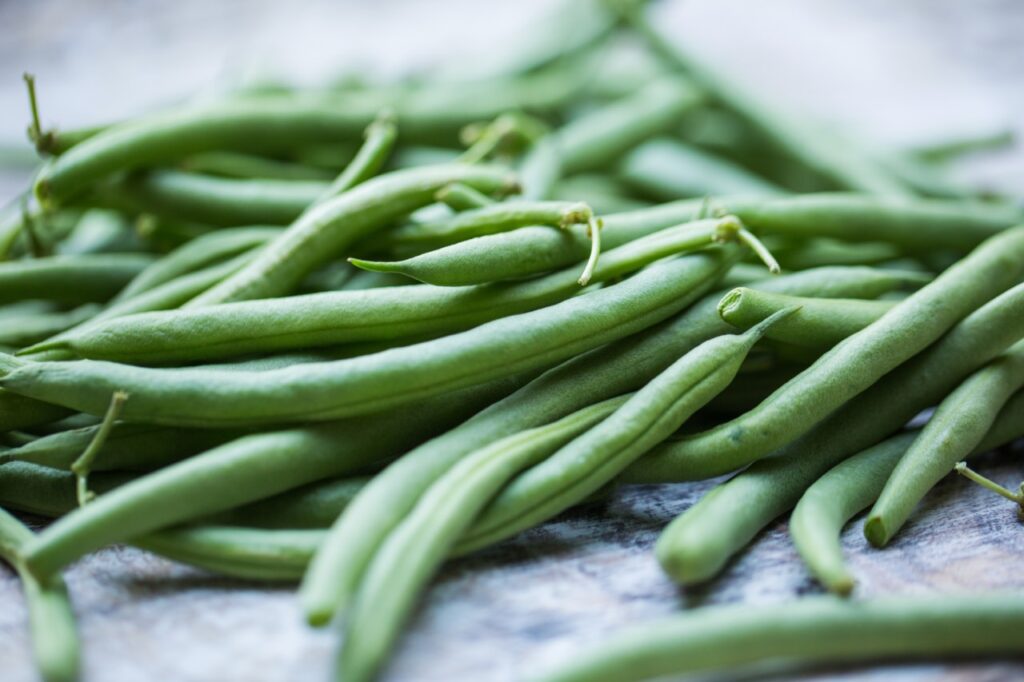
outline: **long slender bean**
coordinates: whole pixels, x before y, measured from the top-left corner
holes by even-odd
[[[731,331],[715,312],[720,294],[711,294],[681,314],[641,334],[634,335],[567,361],[463,424],[408,453],[371,480],[337,520],[303,581],[300,597],[307,619],[314,624],[326,624],[336,611],[347,607],[373,554],[390,531],[398,525],[432,483],[466,454],[513,433],[549,422],[588,405],[639,388],[701,342]],[[900,286],[904,282],[897,273],[861,268],[826,268],[771,279],[762,285],[776,291],[842,296],[856,295],[873,296]]]
[[[780,310],[791,307],[800,308],[794,315],[774,326],[767,333],[768,338],[811,348],[827,349],[874,322],[896,305],[895,301],[879,301],[856,299],[820,299],[767,292],[749,288],[738,288],[729,292],[720,302],[718,312],[726,322],[741,329],[752,327]]]
[[[79,666],[79,644],[74,617],[63,580],[58,576],[53,576],[45,581],[39,581],[23,567],[22,554],[24,547],[34,539],[34,534],[17,519],[4,510],[0,508],[0,556],[18,571],[24,589],[32,635],[34,657],[43,679],[49,682],[70,682],[77,678]]]
[[[59,420],[69,415],[73,412],[64,407],[16,394],[6,390],[0,389],[0,433],[27,428]]]
[[[74,327],[94,317],[102,308],[97,304],[88,303],[69,310],[45,313],[36,312],[22,316],[3,316],[3,328],[0,328],[0,345],[20,348],[43,340]]]
[[[909,297],[900,302],[876,322],[841,342],[755,409],[731,421],[702,433],[665,445],[636,464],[634,477],[663,476],[669,471],[684,472],[689,476],[708,477],[728,472],[757,460],[805,433],[845,402],[870,386],[887,373],[928,346],[966,315],[1013,285],[1024,271],[1024,229],[1024,225],[990,238],[966,257]]]
[[[7,508],[48,517],[55,517],[65,514],[78,507],[75,476],[71,472],[25,462],[9,462],[0,467],[0,505]],[[122,472],[99,472],[90,479],[94,490],[102,492],[111,490],[134,478],[133,474]]]
[[[270,243],[266,249],[247,267],[189,303],[192,307],[230,301],[272,297],[289,292],[308,273],[327,262],[353,243],[417,208],[432,202],[435,193],[446,185],[457,181],[487,192],[497,191],[509,183],[508,171],[476,165],[456,164],[393,172],[372,179],[315,206]]]
[[[48,576],[79,556],[113,542],[128,540],[140,535],[257,500],[327,477],[357,472],[386,461],[501,396],[525,380],[513,377],[453,394],[447,394],[422,405],[414,414],[407,411],[391,412],[303,429],[293,429],[245,436],[131,482],[92,501],[50,526],[26,550],[26,563],[37,576]]]
[[[65,352],[74,357],[113,360],[139,364],[167,364],[262,352],[360,342],[419,338],[457,332],[491,320],[538,309],[569,298],[579,293],[578,270],[574,267],[528,282],[479,287],[445,288],[423,286],[335,292],[219,305],[118,318],[100,325],[97,321],[36,346],[28,351]],[[620,277],[667,256],[733,239],[739,226],[733,218],[697,222],[659,232],[607,252],[592,275],[592,282],[604,282]]]
[[[767,661],[786,661],[802,665],[831,662],[868,662],[886,658],[921,659],[956,656],[964,657],[1019,655],[1024,649],[1019,633],[1024,624],[1024,600],[1012,594],[973,594],[957,596],[899,597],[850,602],[828,597],[810,597],[786,604],[759,606],[744,604],[710,607],[637,627],[607,643],[591,647],[587,653],[551,673],[537,678],[546,682],[627,682],[687,674],[734,670]]]
[[[615,411],[627,401],[626,396],[606,400],[573,413],[555,422],[506,437],[467,456],[432,485],[401,524],[387,538],[368,567],[347,620],[346,639],[338,665],[339,677],[352,682],[369,680],[381,665],[398,636],[403,622],[407,620],[419,594],[447,556],[452,545],[501,487],[522,470],[537,463]]]
[[[656,263],[621,283],[538,310],[489,322],[471,330],[429,341],[344,360],[298,365],[266,371],[231,371],[200,368],[151,369],[98,361],[23,363],[9,356],[0,356],[5,376],[0,381],[0,387],[38,399],[48,400],[92,414],[102,413],[111,392],[123,389],[132,395],[123,412],[123,419],[171,425],[218,426],[325,420],[379,411],[518,372],[539,369],[660,322],[685,307],[692,296],[720,276],[737,257],[735,249],[718,249]]]
[[[746,545],[762,528],[795,505],[804,491],[829,469],[847,457],[874,444],[894,433],[924,408],[937,402],[966,376],[1024,336],[1024,285],[1018,285],[971,313],[930,349],[904,364],[801,437],[717,487],[669,525],[659,539],[657,554],[664,568],[676,581],[688,584],[707,580],[716,574],[734,553]],[[679,469],[673,477],[661,481],[691,478],[690,471]],[[627,471],[625,480],[646,480]]]
[[[887,544],[902,526],[925,494],[978,444],[989,430],[999,411],[1016,391],[1024,384],[1024,342],[1020,342],[968,378],[944,399],[918,438],[897,465],[867,517],[864,528],[865,535],[872,544],[879,547]]]
[[[300,181],[329,181],[332,176],[329,171],[311,166],[258,155],[219,151],[209,151],[190,157],[180,164],[181,169],[191,172],[238,179],[254,179]]]

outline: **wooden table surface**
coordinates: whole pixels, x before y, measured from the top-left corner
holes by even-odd
[[[371,64],[383,74],[449,52],[484,48],[496,36],[512,35],[546,3],[453,3],[205,2],[190,0],[176,3],[37,0],[0,4],[0,144],[14,144],[24,127],[20,70],[38,73],[45,121],[75,124],[104,120],[194,92],[253,66],[314,82],[343,66]],[[622,487],[609,502],[578,509],[498,547],[450,564],[428,593],[383,680],[514,681],[585,651],[622,627],[710,603],[780,603],[820,591],[795,554],[783,519],[773,525],[716,580],[700,590],[679,590],[660,572],[651,551],[663,525],[695,502],[713,483]],[[1011,0],[914,2],[781,0],[771,3],[692,0],[665,9],[664,20],[676,33],[752,82],[857,133],[886,144],[912,144],[941,135],[1011,125],[1023,135],[1024,5]],[[267,682],[328,679],[337,636],[303,626],[291,587],[226,580],[131,548],[115,547],[88,556],[66,572],[84,644],[85,682]],[[880,552],[867,546],[856,522],[843,538],[860,581],[857,596],[1024,588],[1024,531],[1009,503],[952,476],[941,483],[890,548]],[[814,671],[805,680],[1024,680],[1024,662],[1000,663],[941,663]],[[0,570],[0,681],[34,681],[20,587],[10,571]],[[1024,189],[1024,160],[1018,150],[966,165],[961,174],[992,187]],[[1024,477],[1021,444],[978,461],[978,470],[1013,487]],[[0,199],[21,189],[23,176],[0,176]]]

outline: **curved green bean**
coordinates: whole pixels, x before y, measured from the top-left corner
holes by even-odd
[[[620,283],[537,310],[489,322],[474,329],[438,339],[339,361],[305,364],[264,371],[232,371],[203,368],[150,369],[99,361],[23,363],[9,356],[0,356],[0,387],[38,399],[48,400],[92,414],[101,414],[114,390],[124,390],[132,394],[123,411],[124,420],[211,427],[276,422],[325,420],[373,412],[522,371],[537,370],[658,323],[684,308],[691,296],[720,276],[737,256],[735,249],[719,249],[659,262]]]
[[[741,287],[731,291],[722,298],[718,310],[723,320],[740,329],[750,328],[782,309],[793,307],[799,308],[796,313],[773,327],[767,333],[768,338],[804,347],[828,349],[874,322],[896,305],[895,301],[876,301],[872,300],[799,297]]]
[[[54,576],[45,581],[39,581],[23,567],[22,554],[24,547],[34,539],[34,534],[16,518],[0,508],[0,556],[16,569],[23,584],[31,629],[34,657],[42,677],[47,682],[71,682],[77,678],[79,667],[79,644],[74,617],[63,580],[58,576]]]
[[[453,544],[493,496],[520,471],[538,462],[615,411],[628,399],[624,397],[610,399],[575,412],[554,422],[506,437],[469,455],[454,466],[427,490],[403,522],[388,536],[368,566],[347,621],[345,642],[338,665],[339,677],[355,682],[371,679],[382,664],[398,636],[403,622],[407,620],[419,594],[447,556]]]
[[[735,470],[798,438],[844,403],[938,339],[948,329],[979,306],[1012,286],[1024,271],[1024,225],[991,238],[931,282],[893,307],[879,320],[841,342],[752,411],[708,431],[667,444],[635,464],[631,478],[662,477],[685,471],[689,477],[709,477]]]
[[[712,490],[665,529],[655,550],[661,564],[674,580],[688,585],[712,578],[733,555],[753,539],[767,524],[794,506],[804,491],[829,469],[850,455],[873,445],[900,429],[921,410],[940,400],[966,376],[1024,336],[1024,285],[1018,285],[979,308],[951,329],[941,340],[885,377],[798,439]],[[658,479],[633,477],[628,469],[623,480],[670,481],[691,478],[687,470],[674,470],[674,476]]]
[[[509,173],[501,169],[476,165],[454,164],[393,172],[374,178],[313,207],[269,244],[248,266],[190,302],[191,307],[231,301],[271,297],[289,292],[309,273],[330,260],[353,243],[417,208],[431,203],[438,189],[454,182],[461,182],[481,191],[494,192],[508,185]]]
[[[600,424],[563,447],[544,461],[518,476],[489,504],[460,542],[460,550],[464,551],[489,545],[548,519],[579,502],[610,481],[628,465],[674,432],[694,413],[730,384],[750,350],[771,326],[785,319],[795,309],[784,309],[741,335],[723,335],[704,342],[679,359],[640,390],[624,405]]]
[[[927,492],[976,446],[990,429],[999,411],[1024,383],[1024,342],[1020,342],[968,378],[942,401],[920,435],[896,466],[867,517],[863,532],[871,543],[878,547],[886,545],[898,531]]]
[[[328,528],[368,483],[371,477],[343,477],[317,482],[223,512],[206,520],[214,523],[275,529],[285,529]]]
[[[329,171],[311,166],[258,155],[221,151],[208,151],[190,157],[181,162],[180,168],[190,172],[239,179],[285,180],[292,181],[328,181],[333,176]]]
[[[708,607],[635,628],[602,645],[595,646],[560,669],[538,678],[546,682],[628,682],[687,674],[735,670],[756,663],[782,660],[797,664],[869,662],[885,658],[931,659],[936,657],[1020,655],[1024,648],[1019,632],[1024,625],[1024,599],[1012,594],[974,594],[958,596],[892,597],[854,603],[829,597],[810,597],[786,604],[759,606],[741,604]]]
[[[794,509],[789,524],[790,533],[795,546],[812,574],[830,591],[843,595],[850,594],[856,582],[844,561],[840,538],[842,528],[853,516],[870,506],[878,497],[895,467],[921,432],[915,431],[897,435],[834,466],[807,488]],[[1024,435],[1024,392],[1018,392],[1001,410],[982,442],[974,449],[973,454],[986,452]]]

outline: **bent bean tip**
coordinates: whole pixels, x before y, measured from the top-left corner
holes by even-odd
[[[889,534],[885,526],[885,522],[881,516],[873,514],[869,516],[864,525],[864,536],[874,547],[881,548],[885,546],[890,539]]]

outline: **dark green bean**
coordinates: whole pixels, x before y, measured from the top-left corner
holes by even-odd
[[[38,342],[74,327],[96,315],[102,308],[97,304],[88,303],[66,311],[29,314],[22,316],[4,316],[0,330],[0,345],[19,348]]]
[[[329,171],[314,167],[262,156],[222,151],[209,151],[188,158],[180,164],[182,169],[192,172],[239,179],[285,180],[292,181],[329,181],[332,176]]]
[[[1019,285],[987,303],[959,323],[935,345],[898,368],[801,437],[717,487],[669,525],[658,542],[658,559],[675,580],[688,584],[710,579],[767,524],[794,506],[803,492],[832,466],[894,433],[923,409],[941,399],[966,376],[1024,336],[1024,285]],[[676,470],[674,477],[660,480],[678,480],[692,477],[687,470]],[[627,471],[625,480],[646,480]]]
[[[64,407],[19,395],[0,389],[0,433],[32,427],[61,419],[73,412]]]
[[[372,556],[391,530],[398,525],[432,483],[466,454],[511,434],[546,423],[593,403],[639,388],[701,342],[730,332],[715,310],[721,293],[709,295],[685,312],[641,334],[634,335],[565,362],[463,424],[408,453],[373,479],[338,519],[304,579],[300,595],[306,617],[312,624],[325,625],[336,611],[347,607]],[[902,285],[899,274],[862,268],[825,268],[767,280],[764,287],[785,292],[843,296],[855,295],[872,296]]]
[[[824,350],[832,347],[849,336],[863,329],[880,318],[895,305],[896,301],[875,301],[871,300],[798,297],[742,287],[731,291],[722,298],[718,310],[723,320],[740,329],[750,328],[782,309],[793,307],[799,308],[796,313],[773,327],[767,334],[769,338],[800,346]]]
[[[1018,635],[1024,624],[1024,599],[1012,594],[885,598],[853,603],[828,597],[810,597],[786,604],[757,606],[742,604],[709,607],[637,627],[609,642],[595,646],[563,667],[538,679],[547,682],[626,682],[683,675],[749,669],[750,664],[782,660],[797,664],[870,662],[885,658],[931,659],[954,656],[965,657],[1019,655],[1024,651],[1024,640]]]
[[[844,403],[875,383],[878,379],[931,344],[966,315],[1013,285],[1024,272],[1024,225],[994,236],[930,283],[896,305],[879,320],[840,343],[751,412],[708,431],[663,446],[635,464],[631,479],[671,476],[668,472],[686,472],[687,476],[708,477],[728,472],[755,461],[802,435]]]
[[[139,254],[90,254],[73,256],[56,256],[17,261],[0,264],[0,303],[13,302],[31,299],[44,299],[69,304],[100,302],[109,299],[134,277],[154,261],[151,256]]]
[[[370,477],[343,477],[316,482],[287,492],[226,511],[206,520],[214,523],[275,529],[285,529],[328,528],[368,483]]]
[[[864,528],[865,535],[872,544],[879,547],[886,545],[902,526],[925,494],[977,445],[990,429],[999,411],[1024,383],[1024,342],[1020,342],[968,378],[943,400],[917,439],[896,466],[867,517]]]

